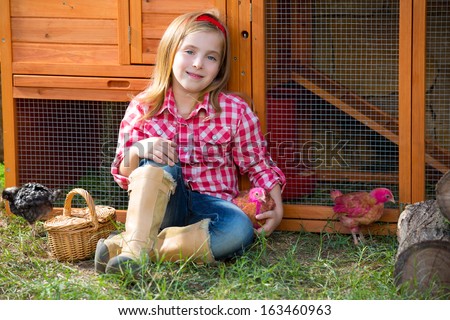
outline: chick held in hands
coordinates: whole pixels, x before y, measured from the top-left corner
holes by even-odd
[[[264,189],[259,187],[256,187],[249,190],[241,191],[237,197],[233,199],[233,203],[235,204],[248,216],[252,223],[254,228],[257,229],[264,225],[267,219],[256,219],[256,216],[264,212],[272,210],[275,208],[275,202],[271,197]]]
[[[358,234],[361,241],[365,240],[360,230],[360,225],[368,225],[379,220],[384,212],[384,204],[387,202],[395,202],[394,196],[390,190],[386,188],[376,188],[369,193],[361,191],[344,194],[338,190],[332,190],[330,195],[334,203],[333,210],[343,225],[350,229],[355,244],[359,243],[357,236]]]

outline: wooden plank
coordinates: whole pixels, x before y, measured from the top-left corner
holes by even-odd
[[[130,21],[130,38],[131,42],[130,51],[130,58],[132,63],[143,63],[143,43],[142,45],[143,37],[142,32],[143,28],[142,21],[142,0],[130,0],[130,17],[134,17]]]
[[[11,27],[9,14],[10,10],[10,1],[0,1],[0,37],[2,40],[0,43],[0,49],[2,58],[1,69],[2,103],[3,137],[4,148],[5,182],[5,187],[8,187],[17,185],[18,177],[17,138],[17,132],[15,123],[16,119],[15,114],[15,105],[12,93],[12,89],[13,85],[12,80],[12,46]]]
[[[119,101],[123,102],[130,101],[132,96],[138,94],[140,91],[108,90],[84,89],[76,89],[78,90],[63,88],[45,88],[13,87],[13,94],[14,98],[43,99],[73,100],[98,101]]]
[[[85,64],[81,65],[73,64],[35,63],[31,62],[14,62],[12,67],[14,74],[45,75],[59,75],[63,76],[67,75],[80,76],[90,76],[119,77],[142,78],[148,79],[152,73],[153,69],[153,66],[139,65],[121,65],[115,64],[111,65]]]
[[[230,78],[228,82],[228,90],[239,92],[247,98],[251,97],[252,92],[251,77],[251,49],[250,10],[250,1],[232,1],[227,3],[226,12],[229,43],[230,44],[231,64]],[[247,175],[240,179],[239,186],[242,189],[246,189],[250,188],[250,182]],[[249,36],[243,43],[242,39],[242,31],[247,31]],[[247,49],[246,53],[242,52]],[[246,61],[247,65],[243,66]]]
[[[376,182],[381,183],[398,184],[398,174],[394,172],[366,172],[358,171],[336,170],[331,171],[327,169],[316,168],[314,172],[317,179],[322,181],[357,182],[370,182],[374,183]]]
[[[169,25],[175,18],[179,16],[178,14],[172,13],[169,11],[170,13],[161,14],[157,14],[153,13],[149,14],[143,13],[142,16],[142,39],[160,39]]]
[[[13,43],[13,62],[53,63],[60,63],[77,65],[84,64],[90,64],[107,65],[118,64],[118,46],[110,45],[85,45],[53,44],[20,43],[19,43]]]
[[[146,64],[155,64],[156,62],[157,49],[159,45],[160,40],[158,39],[143,39],[142,44],[141,50],[141,55],[142,61]]]
[[[213,0],[212,3],[213,3],[213,7],[219,11],[221,20],[226,22],[227,24],[227,14],[226,16],[228,1],[226,0]]]
[[[315,220],[303,219],[290,219],[284,218],[276,230],[285,231],[301,231],[319,233],[323,232],[330,233],[340,233],[351,234],[350,230],[344,227],[340,222],[334,221]],[[397,227],[396,223],[375,223],[370,226],[362,226],[361,229],[365,234],[380,235],[395,235]],[[125,223],[126,219],[126,210],[116,210],[117,222]]]
[[[119,49],[119,56],[118,63],[123,65],[130,64],[131,60],[130,59],[131,54],[130,51],[130,29],[129,31],[130,26],[130,22],[129,1],[119,1],[118,6],[118,12],[117,14],[118,18],[117,25],[118,23],[117,38]]]
[[[252,92],[252,81],[251,76],[252,56],[251,41],[252,33],[250,18],[250,1],[246,0],[246,1],[233,2],[228,4],[227,11],[227,25],[228,25],[231,50],[231,74],[229,84],[229,88],[230,90],[239,92],[250,99]],[[248,36],[244,37],[245,32]]]
[[[265,7],[266,5],[264,1],[254,1],[252,4],[252,29],[251,42],[252,56],[251,60],[252,64],[251,72],[252,84],[252,92],[251,96],[254,103],[254,111],[259,117],[261,128],[264,133],[267,133],[266,114],[266,55],[265,40],[266,36],[265,33],[266,29],[265,22]]]
[[[76,19],[35,18],[11,18],[13,42],[57,43],[76,44],[118,44],[117,33],[118,28],[117,24],[117,20],[98,20]]]
[[[219,3],[224,1],[206,0],[189,1],[169,0],[153,0],[151,1],[142,1],[142,13],[149,13],[164,14],[169,12],[174,14],[177,16],[189,12],[199,11],[218,8],[222,5]]]
[[[109,90],[122,90],[135,92],[144,90],[149,81],[145,79],[117,78],[82,77],[52,76],[19,75],[14,75],[14,87],[29,87],[52,88],[92,89]]]
[[[338,222],[323,221],[309,220],[301,220],[283,219],[277,229],[281,231],[297,231],[319,233],[338,233],[351,234],[350,230],[344,227]],[[394,223],[375,223],[369,226],[365,226],[361,227],[361,231],[365,234],[378,235],[384,235],[395,236],[396,234],[397,225]]]
[[[65,18],[70,18],[113,19],[117,17],[118,4],[118,0],[113,1],[109,0],[81,0],[59,1],[47,1],[25,0],[11,0],[11,17],[42,17]]]
[[[292,219],[283,219],[277,229],[281,231],[299,231],[319,233],[325,232],[328,233],[340,233],[351,234],[350,230],[342,226],[340,222],[331,221]],[[361,229],[364,234],[381,235],[388,235],[395,236],[397,227],[395,223],[375,223],[369,227],[363,226]],[[116,210],[117,222],[125,223],[126,219],[126,210]]]
[[[408,1],[400,1],[399,36],[399,203],[412,203],[411,190],[412,162],[411,119],[412,115],[411,108],[411,97],[412,71],[411,66],[412,57],[411,53],[412,47],[412,2]]]
[[[413,203],[425,200],[425,184],[426,180],[425,171],[425,165],[426,161],[425,152],[425,121],[426,99],[425,95],[426,91],[426,13],[427,11],[426,0],[413,0],[413,23],[412,32],[413,36],[412,49],[412,98],[411,102],[412,114],[412,118],[411,125],[413,129],[411,133],[412,135],[412,173],[411,181],[412,189],[411,200]]]
[[[238,2],[239,6],[238,28],[235,33],[236,37],[234,39],[238,42],[234,42],[230,45],[239,47],[239,92],[250,98],[252,95],[252,79],[251,75],[252,57],[252,52],[251,41],[252,37],[251,14],[251,0],[242,0]]]
[[[284,218],[291,219],[323,220],[337,220],[337,217],[335,216],[331,206],[305,205],[300,205],[296,204],[294,205],[286,204],[283,206],[284,210]],[[399,213],[399,209],[392,209],[386,208],[383,215],[380,220],[382,222],[398,222]]]
[[[239,58],[239,45],[238,40],[239,28],[238,21],[239,7],[237,1],[230,1],[227,6],[227,27],[230,33],[229,37],[231,60],[231,64],[230,77],[228,85],[228,90],[239,92],[239,71],[240,67]]]

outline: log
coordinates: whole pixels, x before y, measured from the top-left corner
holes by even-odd
[[[438,203],[441,212],[446,218],[450,220],[450,171],[447,171],[440,179],[436,185],[436,200]]]
[[[401,214],[399,218],[397,230],[397,236],[399,244],[395,262],[394,275],[397,287],[405,286],[409,290],[415,290],[425,294],[438,297],[446,296],[449,297],[450,293],[450,223],[441,213],[436,200],[427,200],[416,204],[408,205]]]

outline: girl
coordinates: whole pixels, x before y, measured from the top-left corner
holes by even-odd
[[[281,190],[285,183],[285,175],[275,166],[267,152],[267,144],[261,132],[258,119],[244,100],[238,96],[224,91],[230,72],[230,55],[227,29],[214,14],[205,12],[184,14],[175,19],[168,28],[160,41],[153,78],[148,88],[132,100],[121,123],[116,157],[112,165],[112,173],[116,182],[129,192],[129,202],[124,233],[98,241],[94,265],[98,272],[117,273],[126,265],[136,271],[139,266],[137,262],[142,253],[152,258],[170,260],[192,260],[198,262],[211,262],[225,259],[241,254],[253,241],[254,232],[252,224],[246,215],[230,201],[238,194],[238,174],[248,174],[252,184],[267,189],[277,205],[275,209],[258,215],[259,219],[267,219],[265,224],[256,232],[270,235],[279,224],[283,216]]]

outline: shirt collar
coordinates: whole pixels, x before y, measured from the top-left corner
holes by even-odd
[[[157,116],[161,114],[166,110],[174,116],[176,117],[177,113],[173,92],[171,87],[167,91],[163,105],[159,111],[155,115]],[[197,104],[194,110],[193,118],[200,113],[199,112],[203,110],[206,118],[210,118],[214,116],[215,111],[209,103],[210,97],[209,93],[205,94],[202,102]]]

